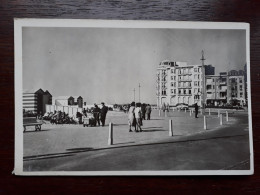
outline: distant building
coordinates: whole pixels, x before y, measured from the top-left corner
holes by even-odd
[[[202,71],[202,65],[188,65],[187,62],[176,62],[167,60],[163,60],[157,68],[156,90],[157,100],[157,106],[161,107],[163,104],[168,105],[174,106],[181,103],[192,105],[196,103],[201,106],[203,92]],[[244,105],[246,102],[246,95],[245,72],[242,70],[232,70],[228,72],[222,72],[218,75],[215,75],[215,68],[211,65],[205,65],[205,101],[206,105],[212,105],[217,106],[224,105],[228,103],[235,105]]]
[[[78,106],[80,108],[84,107],[83,106],[83,98],[80,96],[57,96],[59,97],[54,97],[53,105],[60,106]]]
[[[186,104],[191,105],[195,103],[201,104],[202,82],[202,65],[188,65],[187,62],[176,62],[167,60],[163,60],[159,65],[157,69],[157,82],[156,86],[157,98],[157,104],[160,108],[163,104],[176,105],[182,103]],[[205,65],[205,75],[215,75],[215,68],[211,65]]]
[[[31,111],[37,113],[42,113],[42,114],[46,112],[46,104],[52,104],[52,96],[49,92],[48,90],[44,91],[41,89],[37,90],[24,90],[23,95],[23,109],[26,111]]]

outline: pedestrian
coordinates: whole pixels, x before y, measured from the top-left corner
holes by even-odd
[[[163,102],[162,109],[164,113],[166,109],[166,107],[165,102],[164,104]]]
[[[134,113],[135,111],[136,125],[137,127],[136,132],[138,132],[138,127],[140,130],[140,132],[142,132],[141,125],[142,127],[141,114],[141,103],[136,103],[136,107]]]
[[[135,110],[135,102],[132,102],[130,105],[128,113],[128,118],[129,128],[129,132],[132,132],[131,127],[133,126],[135,129],[136,132],[136,125]]]
[[[195,104],[195,118],[198,118],[197,114],[198,116],[198,106],[196,102]]]
[[[146,111],[146,105],[144,102],[141,107],[142,120],[147,120],[145,119]]]
[[[152,112],[151,107],[149,103],[146,107],[147,120],[150,120],[151,110]]]
[[[98,126],[100,126],[100,111],[101,111],[99,107],[95,104],[94,103],[93,115],[95,119],[95,127],[98,123]]]
[[[100,118],[102,125],[103,127],[105,124],[106,115],[108,111],[108,107],[104,105],[106,104],[103,102],[101,103]]]

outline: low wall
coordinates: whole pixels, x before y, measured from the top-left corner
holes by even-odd
[[[71,117],[76,116],[77,111],[78,112],[82,112],[83,110],[84,109],[73,106],[62,106],[50,105],[46,105],[46,110],[47,114],[49,112],[60,111],[64,112],[70,116]]]

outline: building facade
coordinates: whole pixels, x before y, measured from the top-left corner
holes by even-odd
[[[225,72],[215,76],[215,68],[211,65],[205,65],[205,81],[203,80],[202,65],[189,65],[185,62],[177,62],[166,60],[160,63],[157,69],[156,89],[157,101],[157,106],[161,108],[163,104],[173,106],[183,103],[188,105],[192,105],[196,103],[201,106],[202,102],[204,85],[205,87],[205,101],[206,105],[210,105],[219,106],[224,105],[228,103],[244,105],[245,101],[245,93],[241,93],[245,88],[243,71],[233,71],[233,70],[228,73]]]
[[[83,108],[83,98],[80,96],[57,96],[59,97],[54,97],[53,105],[60,106],[78,106],[79,108]]]
[[[48,90],[44,91],[41,89],[37,90],[25,90],[23,93],[23,107],[24,111],[31,111],[35,113],[42,113],[42,114],[46,112],[46,104],[52,104],[52,96],[49,92]]]

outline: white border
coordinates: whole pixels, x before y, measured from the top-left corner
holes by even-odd
[[[212,22],[188,22],[166,21],[152,21],[118,20],[96,20],[74,19],[14,19],[14,30],[15,52],[15,87],[14,85],[15,93],[15,165],[14,174],[19,175],[62,175],[66,176],[71,175],[87,175],[91,176],[104,175],[110,176],[117,175],[144,175],[148,176],[155,175],[230,175],[251,175],[254,173],[253,152],[252,120],[251,101],[250,63],[249,40],[249,23]],[[247,65],[248,99],[249,130],[250,152],[250,170],[214,170],[184,171],[83,171],[79,172],[71,171],[60,171],[24,172],[23,169],[23,131],[21,131],[22,127],[22,53],[22,27],[84,27],[107,28],[165,28],[172,29],[170,28],[181,29],[237,29],[246,30],[246,53]]]

